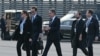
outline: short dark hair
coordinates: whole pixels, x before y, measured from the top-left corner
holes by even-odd
[[[34,6],[30,9],[35,9],[35,11],[37,11],[37,7],[35,6]]]
[[[93,15],[93,11],[91,10],[87,10],[89,14],[90,13],[92,15]]]
[[[27,16],[28,12],[24,10],[22,11],[24,15],[25,13]]]
[[[27,11],[23,10],[22,13],[25,14],[29,19],[29,13]]]
[[[50,9],[51,12],[55,14],[56,14],[56,13],[55,9]]]

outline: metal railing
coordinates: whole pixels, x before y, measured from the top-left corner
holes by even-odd
[[[91,2],[92,1],[88,1],[84,0],[84,1],[79,0],[79,1],[68,0],[56,1],[58,0],[50,1],[52,0],[46,1],[40,0],[34,1],[36,0],[32,1],[26,0],[28,1],[24,0],[21,1],[13,0],[14,1],[10,0],[6,1],[8,0],[1,0],[0,3],[1,1],[0,6],[1,4],[0,9],[1,7],[0,11],[0,15],[4,13],[4,10],[9,9],[13,9],[20,10],[24,9],[25,10],[31,10],[29,9],[33,6],[37,6],[38,8],[38,14],[40,14],[43,18],[43,20],[48,20],[49,16],[48,18],[48,10],[51,8],[55,8],[56,12],[58,17],[62,17],[63,15],[67,14],[68,11],[73,10],[81,10],[94,9],[92,10],[96,11],[100,10],[100,8],[98,7],[100,4],[100,2],[98,2],[95,0]]]

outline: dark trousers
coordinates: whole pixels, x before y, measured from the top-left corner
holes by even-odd
[[[87,52],[86,48],[81,48],[83,47],[80,48],[85,55],[88,55],[88,50]],[[73,56],[77,56],[77,48],[74,47],[73,50]]]
[[[30,52],[29,45],[29,39],[26,40],[26,42],[23,38],[23,36],[21,39],[21,36],[19,40],[18,38],[17,45],[17,52],[18,56],[22,56],[21,51],[21,47],[24,42],[26,47],[26,52],[27,56],[30,56]]]
[[[37,42],[39,35],[39,33],[34,33],[32,39],[33,40],[32,43],[32,56],[38,56],[38,53]]]
[[[4,40],[6,31],[1,30],[1,39]]]
[[[46,46],[44,52],[42,56],[47,56],[47,54],[52,43],[54,43],[54,45],[55,45],[58,56],[62,56],[61,48],[60,45],[60,41],[57,41],[47,40]]]
[[[89,50],[88,56],[93,56],[93,46],[91,45],[92,46],[88,46],[88,52]]]
[[[87,35],[87,41],[88,53],[89,51],[88,56],[93,56],[93,46],[94,36],[90,35]]]

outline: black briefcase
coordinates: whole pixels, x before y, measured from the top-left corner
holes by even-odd
[[[37,45],[36,45],[38,50],[43,50],[44,49],[43,44],[43,42],[40,37],[38,41],[37,40]],[[25,52],[26,50],[26,44],[24,42],[22,48]],[[29,43],[30,47],[30,50],[32,50],[32,42]]]
[[[24,42],[22,48],[25,52],[26,50],[26,44]],[[29,45],[29,49],[32,50],[32,43],[30,41]]]
[[[39,38],[39,40],[37,42],[37,46],[38,50],[43,50],[44,49],[43,44],[43,42],[41,38]]]

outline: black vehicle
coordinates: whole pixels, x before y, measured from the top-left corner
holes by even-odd
[[[72,24],[75,19],[70,19],[62,21],[60,27],[61,35],[64,39],[65,38],[69,39],[71,34],[71,30]]]

